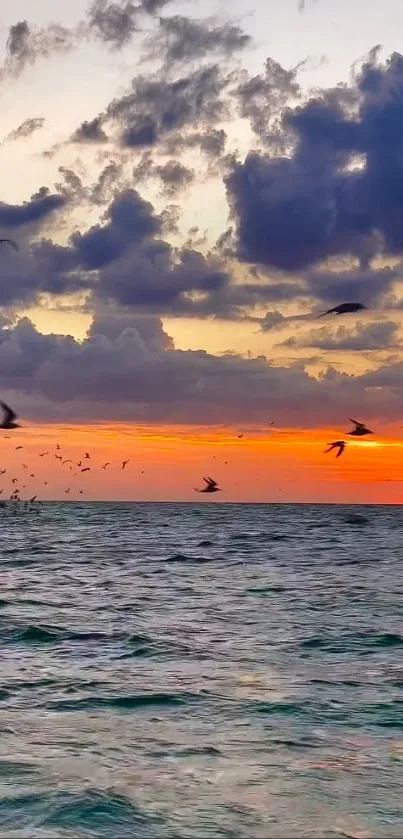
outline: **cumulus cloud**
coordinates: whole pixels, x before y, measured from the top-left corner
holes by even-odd
[[[78,31],[64,27],[59,24],[55,23],[43,28],[35,28],[29,25],[26,19],[18,22],[10,27],[9,33],[6,45],[6,56],[4,65],[3,74],[18,76],[24,70],[27,65],[32,65],[40,57],[48,58],[52,54],[68,51],[74,47],[76,43]]]
[[[354,260],[359,267],[356,277],[364,279],[376,258],[400,257],[403,251],[402,203],[403,163],[401,152],[401,129],[403,109],[403,57],[396,52],[382,65],[374,49],[357,73],[351,85],[321,91],[303,104],[282,109],[279,124],[285,145],[292,139],[288,154],[249,153],[243,162],[235,162],[226,178],[226,186],[235,226],[235,251],[239,259],[286,271],[304,271],[334,258]],[[383,280],[387,289],[392,275],[386,271],[377,275],[377,281]],[[257,131],[264,130],[264,124],[256,126],[256,115],[253,110],[250,118]],[[265,116],[271,117],[269,105]],[[332,279],[337,283],[336,271]]]
[[[20,404],[25,406],[28,419],[91,420],[129,420],[135,422],[196,423],[265,423],[269,415],[279,424],[302,427],[319,426],[325,423],[338,424],[342,432],[349,414],[364,415],[368,421],[401,418],[403,403],[400,387],[402,364],[359,376],[348,376],[330,368],[319,380],[311,376],[300,365],[288,368],[274,367],[264,357],[246,358],[234,353],[215,356],[203,351],[178,351],[163,329],[160,319],[125,314],[112,316],[107,312],[96,316],[85,339],[80,342],[70,336],[40,334],[28,319],[22,319],[13,326],[0,328],[0,373],[3,389],[13,393],[13,403],[18,413]]]

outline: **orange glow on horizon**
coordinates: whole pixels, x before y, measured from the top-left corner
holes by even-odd
[[[403,498],[403,438],[389,433],[371,440],[343,437],[348,443],[344,453],[337,461],[334,452],[324,454],[327,443],[343,436],[336,429],[312,429],[302,430],[282,428],[244,430],[242,439],[238,438],[239,429],[186,426],[133,426],[126,424],[96,424],[84,426],[35,425],[17,430],[2,440],[2,456],[0,467],[8,470],[1,478],[2,497],[7,499],[13,488],[10,478],[17,477],[24,499],[33,495],[45,500],[98,500],[238,502],[400,503]],[[203,486],[203,475],[212,475],[223,491],[211,497],[195,494],[194,488]],[[72,470],[55,459],[57,441],[61,447],[60,455],[73,461]],[[89,464],[91,472],[82,473],[77,464],[81,459],[83,467]],[[125,470],[121,469],[122,461],[129,458],[130,462]],[[90,461],[83,461],[85,451],[91,454]],[[101,467],[107,460],[111,464],[105,471]],[[49,455],[38,457],[42,451],[49,451]],[[16,451],[18,444],[24,447]]]

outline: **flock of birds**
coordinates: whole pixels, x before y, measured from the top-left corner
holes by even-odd
[[[342,303],[322,313],[317,317],[323,317],[330,314],[340,315],[358,312],[368,308],[360,303]],[[3,410],[3,418],[0,424],[0,428],[10,430],[20,427],[15,421],[18,415],[5,403],[0,401],[0,405]],[[353,430],[346,433],[350,436],[358,437],[374,433],[363,423],[350,418],[350,422],[355,426]],[[200,489],[195,488],[196,492],[209,494],[221,491],[216,481],[210,477],[204,477],[205,486]],[[337,440],[327,444],[326,454],[337,449],[336,459],[340,457],[345,450],[347,443],[343,440]],[[54,457],[61,462],[62,466],[68,465],[71,472],[74,467],[73,461],[58,454],[61,445],[57,444],[57,450]],[[17,479],[13,477],[12,482],[15,486],[9,500],[20,501],[20,491]],[[0,238],[0,244],[5,243],[9,244],[14,250],[18,251],[18,244],[12,238]],[[83,465],[81,460],[74,465],[83,473],[91,471],[91,467]],[[121,467],[123,471],[130,460],[123,460]],[[111,464],[107,462],[100,467],[105,471]],[[37,497],[35,494],[27,503],[31,504],[36,501]],[[88,461],[91,457],[87,451],[84,456],[84,460]],[[43,458],[51,453],[47,451],[40,454]],[[71,487],[68,487],[64,492],[69,496]],[[0,475],[4,474],[7,470],[0,470]],[[83,495],[83,490],[79,489],[79,495]],[[16,449],[22,449],[22,446],[17,446]],[[31,472],[30,477],[36,477]],[[237,436],[242,439],[243,434]],[[24,463],[23,468],[27,468]]]

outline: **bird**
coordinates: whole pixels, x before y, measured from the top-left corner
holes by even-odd
[[[217,484],[217,482],[212,479],[213,478],[207,477],[208,478],[203,477],[204,482],[205,481],[206,485],[207,486],[202,489],[195,489],[195,491],[202,493],[211,493],[219,491],[221,491]]]
[[[68,494],[70,492],[70,488],[69,487],[66,491],[65,489],[65,494]]]
[[[18,417],[13,410],[4,402],[0,401],[0,405],[3,410],[3,418],[0,424],[0,428],[8,429],[12,429],[20,427],[17,423],[13,421]]]
[[[26,469],[28,468],[27,465],[23,463],[22,466],[25,470]]]
[[[62,456],[55,454],[55,458],[59,460],[60,461],[62,461]]]
[[[37,495],[32,496],[29,500],[30,503],[36,502],[35,501],[37,497]]]
[[[89,453],[85,453],[85,459],[90,459],[90,457]]]
[[[82,468],[81,470],[82,474],[84,472],[90,471],[90,467],[84,467],[86,468]]]
[[[82,461],[80,460],[77,464],[78,467],[81,467],[82,465]]]
[[[17,479],[15,478],[13,478],[12,481],[13,484],[16,484],[17,483]]]
[[[356,427],[351,431],[347,433],[351,436],[364,436],[368,434],[373,434],[373,432],[369,429],[364,424],[353,419],[349,418],[350,422],[352,422]]]
[[[360,303],[344,303],[336,306],[319,315],[319,318],[332,313],[339,315],[348,313],[352,313],[367,309],[367,307]]]
[[[45,480],[44,485],[47,486],[48,484],[47,480],[46,482]]]
[[[5,474],[7,470],[5,469],[1,469],[0,471],[0,475],[1,475]]]
[[[243,438],[244,434],[243,436],[243,433],[237,435],[238,439],[239,439]]]
[[[102,466],[102,469],[106,470],[106,469],[110,464],[111,463],[107,462]]]
[[[34,478],[35,477],[34,473],[31,473],[30,476],[30,478]]]
[[[60,448],[61,448],[59,444],[57,442],[56,447],[57,448],[55,449],[60,450]]]
[[[49,454],[49,453],[47,450],[46,452],[40,453],[39,454],[40,457],[43,457]]]
[[[338,451],[336,455],[336,459],[340,457],[342,455],[346,445],[345,441],[338,440],[331,443],[327,443],[328,447],[325,451],[325,453],[327,453],[336,448],[338,448]]]
[[[0,243],[7,243],[11,245],[15,251],[18,251],[19,249],[17,244],[13,239],[9,238],[1,238],[0,241]]]
[[[81,490],[80,489],[79,494],[83,494],[83,490]]]
[[[24,448],[22,447],[24,446],[20,445],[18,446],[17,446],[15,450],[18,451],[16,450],[20,450]]]
[[[66,459],[62,461],[62,465],[66,464],[67,463],[72,463],[72,460],[70,459]]]
[[[122,470],[124,470],[126,466],[129,462],[129,459],[122,461]]]

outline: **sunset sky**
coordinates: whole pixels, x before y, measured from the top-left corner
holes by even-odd
[[[114,500],[210,500],[194,493],[211,474],[223,488],[214,501],[402,502],[403,492],[403,56],[399,54],[403,7],[397,0],[375,0],[369,13],[367,0],[283,0],[180,2],[165,0],[71,0],[63,5],[50,0],[2,0],[0,71],[2,103],[0,237],[12,237],[19,245],[18,253],[3,243],[0,253],[0,398],[13,406],[23,426],[2,440],[3,498],[12,492],[11,477],[18,479],[23,497]],[[330,440],[349,439],[350,416],[366,422],[375,434],[349,443],[341,459],[323,452]],[[366,305],[364,313],[316,320],[319,313],[348,300]],[[77,466],[87,451],[91,454],[89,474]],[[73,468],[55,459],[57,442]]]

